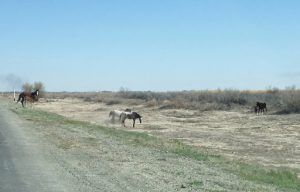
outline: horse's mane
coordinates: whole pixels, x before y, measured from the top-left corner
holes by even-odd
[[[136,118],[141,118],[143,117],[136,112],[134,111],[130,112],[136,116]]]

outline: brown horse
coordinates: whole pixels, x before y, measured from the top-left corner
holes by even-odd
[[[120,116],[121,123],[122,123],[125,128],[125,120],[128,119],[132,119],[133,121],[133,127],[135,127],[135,120],[138,119],[139,119],[140,123],[142,123],[141,118],[143,117],[136,112],[132,111],[130,112],[122,112]]]
[[[262,113],[263,115],[266,111],[267,113],[267,107],[266,103],[257,102],[255,108],[254,107],[255,111],[256,114]]]
[[[21,102],[23,107],[27,106],[26,105],[26,103],[27,101],[32,103],[38,101],[38,97],[39,91],[38,89],[35,91],[30,93],[26,92],[24,92],[20,93],[18,98],[17,103],[20,101]]]

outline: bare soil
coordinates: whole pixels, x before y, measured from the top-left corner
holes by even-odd
[[[234,111],[202,111],[178,109],[160,109],[157,107],[147,107],[142,104],[137,106],[113,105],[109,105],[99,102],[86,102],[80,99],[68,98],[64,99],[49,99],[39,101],[34,107],[59,114],[69,118],[117,128],[140,132],[146,132],[152,135],[161,136],[172,139],[178,139],[189,145],[192,145],[214,153],[223,155],[229,158],[236,159],[247,162],[256,162],[265,165],[290,167],[300,169],[300,114],[282,115],[273,115],[271,111],[263,115],[257,115],[246,109],[241,109]],[[132,120],[126,120],[126,128],[122,127],[119,123],[112,124],[109,118],[109,111],[116,109],[125,109],[130,108],[142,114],[142,124],[136,123],[136,127],[132,129]]]

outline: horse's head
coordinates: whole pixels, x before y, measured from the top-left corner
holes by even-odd
[[[136,112],[132,112],[132,113],[137,120],[138,118],[141,124],[142,122],[141,118],[143,117]]]
[[[131,112],[132,110],[128,108],[127,109],[126,107],[125,112]]]
[[[35,91],[31,93],[32,98],[36,101],[38,101],[39,89],[35,90]]]

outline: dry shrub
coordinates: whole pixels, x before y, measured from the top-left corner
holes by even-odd
[[[149,101],[147,101],[145,105],[147,106],[145,107],[157,107],[159,105],[157,100],[155,98]]]
[[[45,95],[45,88],[42,82],[34,82],[34,84],[33,85],[29,83],[26,83],[22,85],[22,89],[24,92],[28,92],[28,93],[32,92],[36,90],[39,90],[39,97],[44,97]]]
[[[128,106],[143,105],[147,107],[157,107],[161,109],[174,109],[178,108],[199,110],[203,111],[212,110],[227,110],[244,108],[253,110],[252,109],[256,102],[266,102],[269,111],[284,113],[300,113],[300,91],[293,88],[292,89],[280,90],[276,88],[263,91],[242,91],[229,89],[212,91],[207,90],[199,91],[162,92],[138,91],[133,91],[123,90],[119,92],[77,92],[71,93],[67,92],[57,93],[49,93],[47,96],[57,98],[64,98],[69,97],[82,99],[87,102],[101,102],[110,105],[122,104]]]
[[[112,99],[112,100],[105,101],[105,104],[108,105],[114,105],[119,104],[122,102],[120,100],[116,100]]]
[[[280,95],[281,101],[280,99],[281,109],[278,113],[284,114],[295,113],[300,113],[300,90],[292,89],[288,89],[286,90],[281,92]]]
[[[22,85],[22,90],[25,92],[32,92],[33,88],[33,87],[30,83],[26,83]]]

